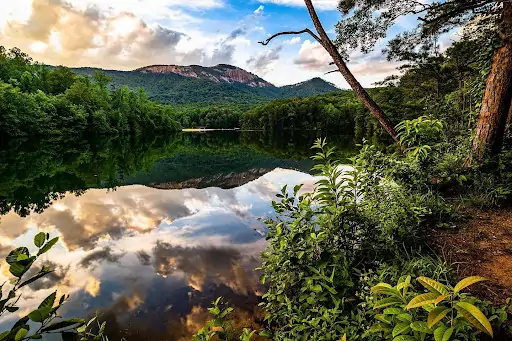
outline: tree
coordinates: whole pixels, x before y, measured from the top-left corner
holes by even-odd
[[[301,31],[293,31],[281,32],[273,35],[265,41],[259,42],[263,45],[267,45],[270,41],[279,36],[286,35],[294,35],[306,33],[310,34],[329,54],[333,60],[332,64],[336,65],[339,71],[351,87],[363,104],[373,115],[377,119],[381,125],[398,144],[399,142],[394,126],[384,112],[368,93],[355,77],[347,66],[340,52],[333,42],[326,33],[313,5],[311,0],[304,0],[309,13],[318,34],[315,34],[311,29],[305,29]]]
[[[338,36],[335,44],[342,52],[358,47],[364,52],[370,52],[379,40],[386,37],[388,31],[395,23],[397,19],[403,16],[418,16],[418,25],[412,30],[399,34],[389,41],[387,51],[389,59],[402,60],[409,60],[416,54],[432,50],[436,45],[436,39],[439,35],[463,26],[472,31],[471,39],[484,35],[498,37],[501,43],[495,50],[493,61],[486,85],[486,89],[482,101],[473,149],[478,159],[498,153],[501,148],[512,95],[510,88],[512,84],[512,2],[503,0],[446,0],[427,3],[414,0],[341,0],[339,8],[344,14],[343,20],[339,22],[336,28]]]

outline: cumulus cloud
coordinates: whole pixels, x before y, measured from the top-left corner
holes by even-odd
[[[101,261],[106,261],[112,263],[119,263],[120,259],[124,256],[124,253],[116,253],[109,247],[105,247],[105,248],[97,250],[88,254],[88,255],[81,260],[79,264],[81,267],[88,268],[94,263],[98,263]]]
[[[263,75],[270,71],[275,61],[279,60],[279,54],[284,46],[280,45],[276,47],[265,51],[247,60],[247,63],[250,68],[256,72]]]
[[[149,25],[133,12],[107,9],[100,3],[87,1],[87,7],[76,0],[72,4],[58,0],[32,0],[30,15],[24,19],[6,21],[2,29],[0,21],[0,35],[5,46],[16,46],[32,55],[36,60],[51,64],[61,64],[69,66],[91,66],[121,69],[132,69],[151,64],[207,64],[210,59],[212,63],[230,63],[236,48],[231,42],[244,33],[243,29],[235,30],[226,38],[219,41],[217,48],[209,57],[205,47],[184,47],[191,38],[183,33],[163,26],[157,23]],[[203,7],[222,5],[220,1],[204,0],[200,1]],[[170,4],[178,6],[178,2],[172,0]],[[129,4],[124,8],[131,8]]]
[[[317,71],[324,72],[329,71],[332,67],[329,65],[332,60],[330,56],[321,45],[317,42],[313,42],[309,40],[305,40],[301,46],[298,56],[294,61],[295,64],[309,71]]]

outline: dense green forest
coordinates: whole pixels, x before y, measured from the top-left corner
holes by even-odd
[[[112,87],[120,87],[125,85],[134,90],[141,88],[145,89],[150,99],[166,104],[177,105],[185,105],[193,103],[205,106],[220,103],[234,103],[240,105],[255,105],[264,103],[277,98],[305,97],[338,90],[335,86],[321,79],[317,78],[291,86],[277,87],[273,86],[263,87],[252,87],[243,83],[232,83],[220,82],[199,78],[185,77],[172,73],[163,74],[153,73],[144,73],[137,71],[126,71],[104,70],[89,68],[76,68],[72,70],[78,74],[92,76],[95,72],[102,71],[112,79]]]
[[[0,46],[0,136],[6,138],[39,135],[67,135],[80,136],[86,134],[126,134],[137,135],[143,132],[166,132],[180,130],[179,124],[171,119],[172,108],[150,101],[143,90],[131,91],[125,86],[112,91],[107,90],[111,80],[105,74],[97,73],[92,79],[88,77],[77,77],[69,68],[61,67],[52,69],[33,62],[29,56],[16,48],[7,51]]]

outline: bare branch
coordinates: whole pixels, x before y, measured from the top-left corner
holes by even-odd
[[[327,72],[323,75],[327,75],[332,73],[341,72],[338,70],[333,70],[328,72]]]
[[[264,41],[260,41],[259,43],[263,45],[267,45],[275,38],[279,36],[286,35],[298,35],[306,33],[310,34],[315,40],[321,44],[322,44],[322,42],[320,38],[312,31],[307,28],[301,31],[287,31],[278,33],[273,35],[266,40]]]

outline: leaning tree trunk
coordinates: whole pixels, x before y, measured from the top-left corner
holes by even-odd
[[[492,156],[499,153],[503,143],[507,120],[509,116],[512,96],[512,39],[511,35],[507,34],[509,39],[506,39],[503,46],[496,51],[493,60],[490,73],[487,80],[485,92],[481,107],[480,114],[476,130],[476,135],[473,144],[473,149],[475,157],[479,160],[481,160],[488,156]],[[512,3],[506,2],[503,6],[503,21],[504,27],[508,34],[512,26]]]
[[[340,73],[342,74],[347,82],[351,87],[363,104],[374,116],[393,139],[396,143],[400,144],[394,126],[377,103],[372,98],[351,72],[347,66],[338,50],[325,31],[321,23],[311,0],[304,0],[311,18],[320,37],[321,44],[331,56]]]

